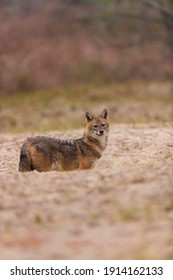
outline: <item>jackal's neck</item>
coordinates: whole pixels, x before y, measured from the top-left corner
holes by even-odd
[[[87,135],[85,132],[82,138],[83,140],[83,141],[91,146],[93,146],[93,148],[101,150],[100,151],[100,152],[105,150],[107,143],[108,138],[107,134],[106,136],[100,136],[97,138],[91,137],[93,136]]]

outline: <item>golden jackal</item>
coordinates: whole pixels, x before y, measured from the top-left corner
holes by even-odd
[[[52,138],[44,136],[33,137],[27,138],[22,147],[20,155],[19,171],[24,172],[34,170],[41,172],[53,170],[62,171],[67,170],[84,169],[88,169],[93,167],[95,162],[101,157],[102,153],[106,148],[109,129],[109,123],[107,117],[108,114],[106,109],[104,109],[100,116],[95,117],[86,111],[86,120],[87,122],[84,134],[81,138],[77,139],[63,140]]]

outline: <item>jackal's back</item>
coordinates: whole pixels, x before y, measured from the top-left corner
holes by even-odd
[[[74,164],[76,165],[77,152],[77,148],[76,144],[74,140],[62,140],[41,136],[36,137],[32,137],[27,139],[23,145],[21,149],[20,161],[19,166],[19,171],[28,171],[36,169],[38,171],[60,170],[64,170],[69,169],[69,162],[73,163],[72,169],[74,169]]]

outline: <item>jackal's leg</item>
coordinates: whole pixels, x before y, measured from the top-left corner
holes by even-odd
[[[25,172],[30,171],[34,169],[32,165],[30,155],[28,154],[27,147],[27,143],[24,143],[21,149],[20,158],[19,167],[19,171],[21,172]]]

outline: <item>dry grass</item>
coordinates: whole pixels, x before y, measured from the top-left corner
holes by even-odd
[[[84,114],[87,109],[93,112],[98,112],[105,107],[107,107],[109,111],[112,123],[133,123],[134,125],[138,123],[156,123],[160,125],[173,119],[172,101],[173,91],[172,82],[156,82],[148,83],[139,81],[137,82],[132,82],[97,85],[81,85],[62,88],[55,90],[43,91],[39,91],[32,93],[25,93],[0,99],[0,126],[1,132],[9,131],[13,132],[28,131],[40,131],[55,130],[59,129],[64,130],[73,128],[81,128],[84,124]]]
[[[172,225],[173,213],[172,163],[173,159],[173,129],[167,124],[161,127],[150,127],[146,125],[139,125],[135,128],[131,125],[120,125],[112,126],[110,134],[108,146],[102,158],[93,170],[84,171],[39,173],[35,172],[24,174],[18,173],[19,147],[25,138],[32,133],[18,134],[0,134],[0,151],[2,160],[0,164],[0,194],[1,198],[0,207],[1,218],[0,225],[0,259],[7,259],[172,259],[173,251]],[[82,130],[65,132],[49,132],[48,135],[61,138],[77,137],[82,134]]]
[[[146,83],[142,82],[134,83],[129,82],[125,84],[116,83],[108,85],[92,86],[73,86],[50,91],[23,94],[1,99],[1,117],[0,152],[1,156],[0,169],[0,193],[1,197],[0,208],[1,217],[0,226],[0,258],[15,259],[111,259],[172,259],[173,253],[172,225],[173,209],[172,169],[173,151],[173,129],[171,125],[172,115],[172,83]],[[108,146],[102,158],[93,170],[86,171],[37,173],[33,172],[25,174],[18,173],[18,167],[20,147],[27,136],[43,133],[49,135],[60,138],[66,138],[77,137],[82,134],[83,130],[63,132],[65,130],[84,126],[84,112],[89,109],[93,112],[99,112],[104,107],[108,107],[111,124],[111,129]],[[113,125],[114,122],[127,124]],[[23,130],[23,134],[15,133]]]

